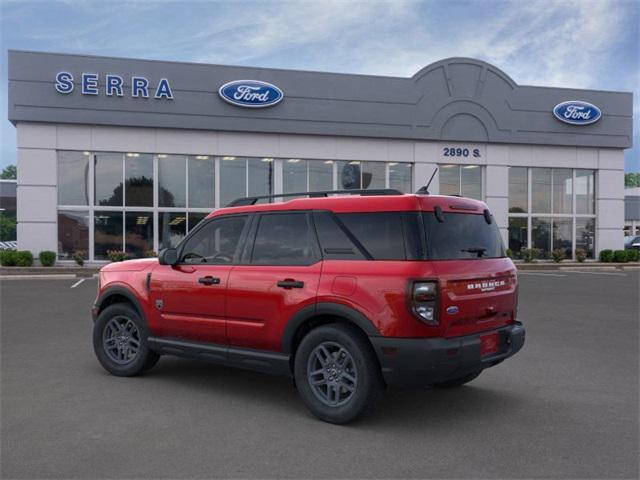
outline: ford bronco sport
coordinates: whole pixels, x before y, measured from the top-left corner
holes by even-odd
[[[517,275],[512,261],[506,257],[497,226],[485,204],[468,198],[406,194],[391,190],[345,192],[360,194],[336,196],[336,192],[303,193],[279,203],[258,203],[287,195],[244,198],[212,213],[182,240],[177,248],[164,249],[159,259],[143,259],[109,264],[100,270],[98,295],[92,312],[94,320],[93,346],[98,359],[105,369],[116,376],[134,376],[149,370],[164,353],[272,373],[291,375],[304,403],[320,419],[334,423],[347,423],[371,408],[385,386],[420,386],[455,387],[474,380],[482,371],[517,353],[523,345],[526,331],[517,319]]]

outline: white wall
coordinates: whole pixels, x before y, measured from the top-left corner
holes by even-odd
[[[486,166],[485,183],[485,197],[506,242],[508,223],[508,165],[521,166],[598,169],[597,184],[597,222],[596,245],[598,250],[606,248],[622,248],[623,210],[623,150],[568,147],[373,139],[325,136],[193,131],[163,129],[21,123],[17,126],[18,144],[18,248],[32,250],[35,254],[44,249],[57,251],[57,229],[56,150],[125,151],[144,153],[165,153],[284,157],[319,159],[415,162],[414,185],[416,190],[427,182],[438,163],[472,163]],[[448,146],[479,149],[480,157],[443,157],[443,148]],[[430,187],[431,194],[440,192],[437,174]]]

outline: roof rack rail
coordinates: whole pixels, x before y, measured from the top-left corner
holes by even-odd
[[[295,197],[306,196],[311,198],[322,197],[327,197],[331,195],[342,194],[358,194],[363,196],[386,195],[404,195],[404,193],[395,189],[372,189],[368,190],[364,189],[354,189],[352,190],[339,190],[321,191],[309,192],[287,193],[281,193],[268,195],[244,197],[236,199],[225,206],[227,207],[231,207],[255,205],[258,200],[288,197]]]

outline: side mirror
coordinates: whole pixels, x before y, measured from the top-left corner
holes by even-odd
[[[159,263],[162,265],[168,265],[172,266],[178,263],[178,258],[177,249],[173,248],[166,248],[160,252],[159,259]]]

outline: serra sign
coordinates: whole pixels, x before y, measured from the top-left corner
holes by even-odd
[[[146,77],[140,76],[131,76],[130,91],[131,97],[138,98],[150,98],[150,91],[155,99],[173,99],[173,94],[169,81],[165,78],[161,78],[154,90],[150,87],[150,82]],[[124,81],[123,77],[113,74],[106,74],[104,78],[104,94],[108,96],[116,96],[120,97],[124,96]],[[99,79],[99,75],[94,73],[82,73],[80,80],[80,90],[83,95],[100,95]],[[59,93],[66,94],[70,94],[75,90],[74,77],[70,72],[63,71],[56,74],[55,88]]]

